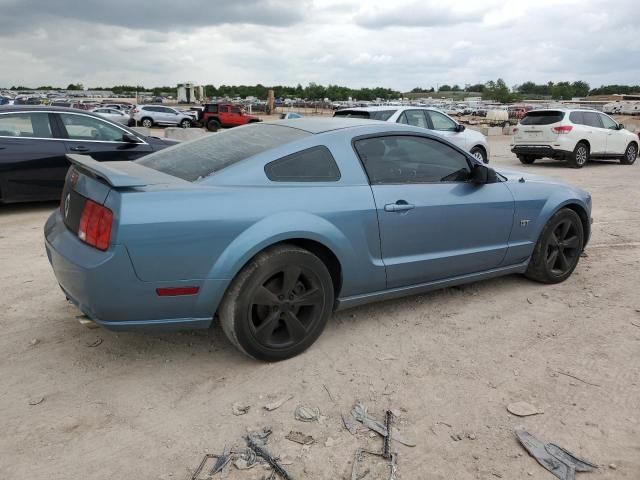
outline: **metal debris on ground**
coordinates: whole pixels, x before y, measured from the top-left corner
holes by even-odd
[[[96,347],[102,344],[103,340],[102,338],[98,337],[92,342],[87,343],[87,347],[94,348],[92,347]]]
[[[375,452],[363,449],[358,449],[355,454],[352,471],[351,480],[361,480],[369,476],[373,469],[374,475],[379,473],[379,471],[373,463],[375,458],[381,458],[385,460],[383,466],[384,470],[388,471],[388,480],[396,480],[396,475],[397,467],[395,454],[391,452],[389,460],[384,459],[381,452]],[[372,479],[377,477],[371,476]],[[369,464],[365,463],[369,460]]]
[[[231,459],[229,446],[225,445],[223,452],[218,458],[215,463],[213,467],[211,468],[210,475],[213,475],[219,472],[228,464]]]
[[[28,402],[30,406],[35,406],[40,404],[46,399],[43,397],[40,397],[32,399]]]
[[[346,429],[353,435],[355,435],[357,431],[357,427],[356,426],[354,417],[349,413],[350,414],[344,414],[340,415],[342,416],[343,423]]]
[[[528,432],[523,430],[520,430],[515,432],[519,441],[532,457],[536,459],[540,465],[549,471],[560,480],[575,480],[575,472],[586,472],[593,471],[598,468],[596,465],[579,458],[570,452],[552,443],[544,443]]]
[[[305,422],[309,422],[318,421],[320,414],[320,410],[316,407],[311,407],[300,405],[295,409],[295,419],[301,421]]]
[[[293,395],[289,395],[273,402],[266,404],[263,408],[268,411],[272,411],[275,410],[280,407],[285,403],[290,400],[294,397]]]
[[[358,402],[353,408],[351,414],[355,420],[359,421],[365,426],[371,430],[375,431],[383,437],[387,435],[387,431],[385,425],[378,421],[368,416],[368,413],[366,408],[362,403]]]
[[[278,462],[276,458],[272,456],[268,450],[255,441],[254,437],[248,436],[246,439],[248,447],[255,452],[257,456],[265,460],[272,468],[274,473],[280,475],[281,478],[285,480],[293,480],[291,476],[287,472]],[[274,477],[273,473],[272,477]]]
[[[522,417],[527,416],[535,415],[544,413],[542,410],[524,401],[512,403],[507,405],[507,410],[514,415]]]
[[[284,437],[293,442],[298,443],[304,445],[312,445],[315,441],[313,437],[309,435],[306,435],[301,432],[297,431],[291,431]]]
[[[382,454],[384,459],[390,459],[391,454],[390,453],[391,431],[391,425],[393,414],[388,409],[385,413],[385,425],[387,433],[383,440],[383,452]]]
[[[232,413],[237,416],[246,414],[250,409],[250,405],[237,402],[232,405]]]

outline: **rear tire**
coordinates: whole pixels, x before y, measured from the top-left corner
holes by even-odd
[[[568,159],[569,165],[573,168],[581,168],[588,162],[590,158],[589,149],[588,145],[584,142],[579,142],[576,146],[573,152]]]
[[[192,127],[191,126],[191,121],[187,119],[185,119],[180,122],[180,127],[184,128],[184,129]]]
[[[148,118],[143,118],[141,121],[141,125],[146,128],[150,128],[153,126],[153,122],[152,119]]]
[[[525,275],[529,278],[539,282],[551,284],[562,282],[568,278],[577,266],[584,244],[584,232],[581,220],[576,212],[567,208],[563,208],[554,214],[549,220],[543,229],[537,242],[532,255]]]
[[[221,126],[219,122],[215,120],[210,120],[207,124],[207,130],[211,131],[212,132],[217,132],[220,128]]]
[[[620,161],[622,165],[630,165],[634,164],[638,154],[638,146],[632,141],[627,147],[623,156]]]
[[[284,244],[268,248],[254,257],[237,275],[229,287],[219,308],[218,313],[223,330],[231,343],[248,356],[262,361],[280,361],[299,354],[313,344],[322,332],[333,309],[334,289],[328,269],[320,259],[308,251],[292,245]]]
[[[529,155],[518,155],[517,157],[522,164],[533,164],[536,159],[533,157]]]

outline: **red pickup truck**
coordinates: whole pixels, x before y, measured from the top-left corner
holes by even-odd
[[[228,128],[262,121],[259,117],[251,115],[245,114],[241,107],[227,103],[212,103],[208,104],[204,104],[202,108],[197,110],[197,123],[205,127],[210,131],[214,132],[223,127]]]

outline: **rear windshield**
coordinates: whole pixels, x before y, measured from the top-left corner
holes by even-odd
[[[389,119],[397,110],[372,111],[352,110],[339,110],[333,116],[340,117],[346,117],[364,119],[369,119],[385,121]]]
[[[188,181],[193,181],[203,178],[221,170],[228,166],[252,156],[276,147],[310,135],[310,133],[299,129],[267,124],[258,124],[228,130],[213,134],[208,134],[204,137],[182,144],[176,145],[144,157],[136,162],[145,166]]]
[[[535,111],[527,113],[520,123],[523,125],[547,125],[559,122],[563,119],[565,113],[561,111]]]

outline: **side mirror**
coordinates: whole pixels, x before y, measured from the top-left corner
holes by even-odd
[[[465,131],[466,127],[464,125],[460,124],[456,124],[455,131],[457,132],[461,132]]]
[[[625,128],[623,124],[621,123],[619,123],[617,127],[618,130],[621,130]]]
[[[493,183],[497,180],[496,172],[492,169],[482,164],[475,164],[471,173],[471,181],[475,184],[480,185],[484,184]]]
[[[122,138],[124,142],[135,144],[141,143],[139,139],[135,136],[131,134],[128,133],[124,133]]]

